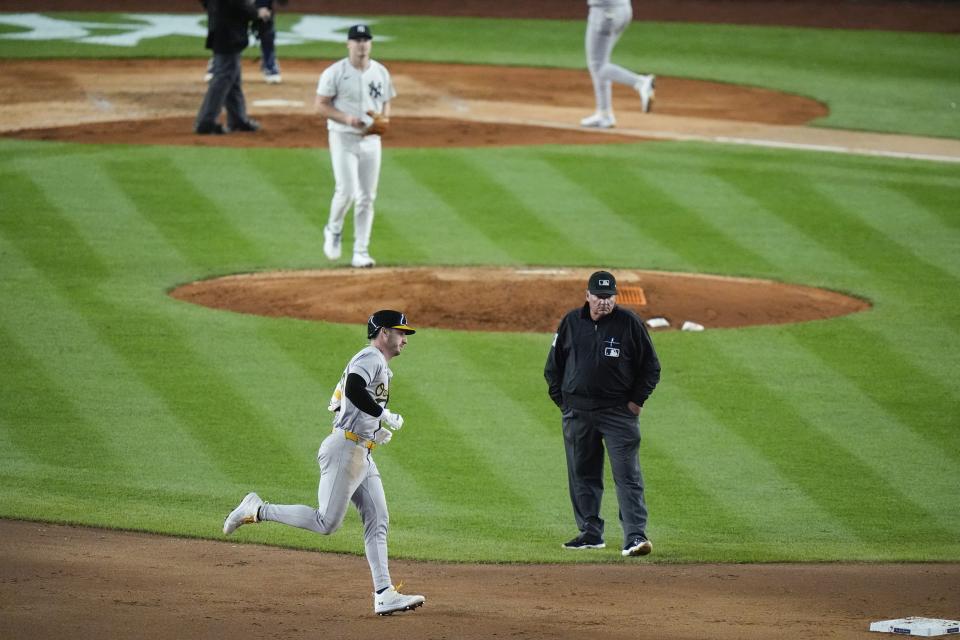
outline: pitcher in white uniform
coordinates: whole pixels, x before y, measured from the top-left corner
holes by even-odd
[[[373,37],[368,25],[358,24],[349,29],[347,42],[348,56],[327,68],[320,76],[315,103],[317,112],[327,119],[329,145],[335,182],[335,189],[330,207],[328,222],[324,228],[324,253],[329,260],[339,260],[341,253],[341,240],[345,217],[352,204],[354,208],[354,238],[352,267],[373,267],[376,261],[370,256],[369,249],[381,161],[381,139],[379,135],[367,134],[367,129],[372,122],[369,111],[389,117],[390,101],[396,94],[389,72],[384,66],[370,58]]]
[[[632,8],[630,0],[588,0],[588,16],[585,40],[586,57],[594,88],[596,107],[595,113],[581,120],[581,126],[596,128],[613,128],[616,122],[612,106],[612,82],[628,85],[639,93],[642,111],[647,114],[652,108],[655,92],[655,76],[651,74],[638,74],[621,66],[611,63],[611,55],[615,45],[632,20]]]
[[[401,312],[381,309],[369,317],[367,328],[369,344],[349,361],[334,391],[328,409],[334,413],[332,432],[323,440],[318,453],[320,472],[317,508],[304,505],[282,505],[266,503],[254,492],[249,493],[224,521],[223,530],[227,536],[244,524],[273,521],[327,535],[334,533],[341,527],[350,501],[357,508],[362,518],[365,553],[373,577],[375,614],[383,615],[414,609],[425,603],[423,595],[403,595],[392,584],[388,568],[387,537],[389,518],[381,477],[372,453],[375,448],[387,444],[404,423],[403,417],[387,409],[392,372],[387,364],[407,345],[407,336],[416,333]]]

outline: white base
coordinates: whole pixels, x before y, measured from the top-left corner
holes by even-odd
[[[960,621],[917,617],[904,618],[874,622],[870,623],[870,631],[894,633],[902,635],[925,636],[934,636],[960,634]]]

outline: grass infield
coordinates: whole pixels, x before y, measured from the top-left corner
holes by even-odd
[[[373,249],[382,264],[546,265],[658,269],[750,276],[828,287],[871,299],[874,309],[854,316],[797,325],[654,335],[665,376],[643,413],[641,457],[647,483],[655,561],[957,560],[960,556],[958,497],[960,304],[954,296],[960,277],[960,166],[687,143],[647,143],[614,146],[431,150],[385,149]],[[230,272],[325,267],[320,248],[331,182],[327,151],[79,145],[5,140],[0,149],[0,516],[218,538],[223,517],[249,489],[274,502],[315,502],[316,449],[328,426],[325,403],[346,359],[364,344],[363,327],[246,316],[191,306],[165,295],[176,284]],[[557,411],[547,398],[542,369],[551,336],[423,330],[394,364],[393,403],[408,425],[378,456],[391,510],[391,554],[396,557],[489,562],[619,561],[619,530],[612,481],[605,502],[609,549],[587,556],[562,551],[559,544],[573,535]],[[635,24],[616,51],[621,62],[646,61],[663,73],[789,88],[831,103],[828,125],[957,135],[956,122],[916,116],[914,102],[892,100],[908,68],[927,89],[958,86],[942,52],[957,41],[929,35]],[[399,36],[378,49],[380,59],[441,59],[499,63],[512,47],[512,63],[582,66],[582,23],[450,22],[501,38],[472,38],[469,52],[443,40],[435,19],[383,18],[381,28]],[[241,528],[235,539],[362,554],[359,518],[352,512],[339,534],[327,538],[274,525]],[[196,45],[153,43],[134,54],[201,55]],[[893,48],[860,67],[848,55],[869,45]],[[891,102],[857,104],[857,82]],[[709,42],[723,43],[730,55],[706,57]],[[816,43],[815,65],[798,42]],[[667,42],[685,28],[699,37]],[[649,57],[644,42],[662,42]],[[523,42],[506,36],[523,27]],[[69,47],[56,55],[87,55]]]

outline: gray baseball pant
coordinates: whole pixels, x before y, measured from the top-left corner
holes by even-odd
[[[640,79],[639,75],[623,67],[610,62],[613,49],[620,37],[632,20],[632,9],[630,5],[611,7],[590,7],[588,14],[585,42],[585,50],[588,67],[594,87],[597,112],[612,112],[612,81],[634,87]]]
[[[242,88],[241,61],[242,52],[228,54],[214,53],[212,58],[213,64],[212,71],[213,75],[195,121],[195,128],[212,125],[217,121],[221,111],[225,106],[227,113],[227,127],[233,127],[248,120],[245,104],[245,100]]]
[[[639,419],[625,406],[606,409],[589,411],[568,409],[563,413],[563,429],[568,475],[569,490],[576,523],[582,533],[603,538],[604,522],[600,515],[603,492],[604,462],[604,446],[610,461],[612,474],[615,482],[619,509],[619,516],[625,541],[639,535],[646,536],[647,510],[644,498],[644,484],[638,456],[640,441]]]
[[[387,537],[389,518],[381,477],[370,452],[360,444],[345,438],[342,430],[338,429],[324,439],[317,455],[321,473],[318,491],[318,508],[301,505],[285,505],[265,504],[260,511],[260,520],[274,521],[326,535],[336,532],[342,525],[349,502],[353,502],[360,514],[364,529],[365,554],[371,570],[375,591],[392,585],[388,568]]]

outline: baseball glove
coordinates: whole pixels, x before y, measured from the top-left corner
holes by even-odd
[[[378,135],[382,136],[386,134],[390,121],[388,117],[373,111],[368,111],[367,115],[371,117],[373,121],[364,131],[364,135]]]

